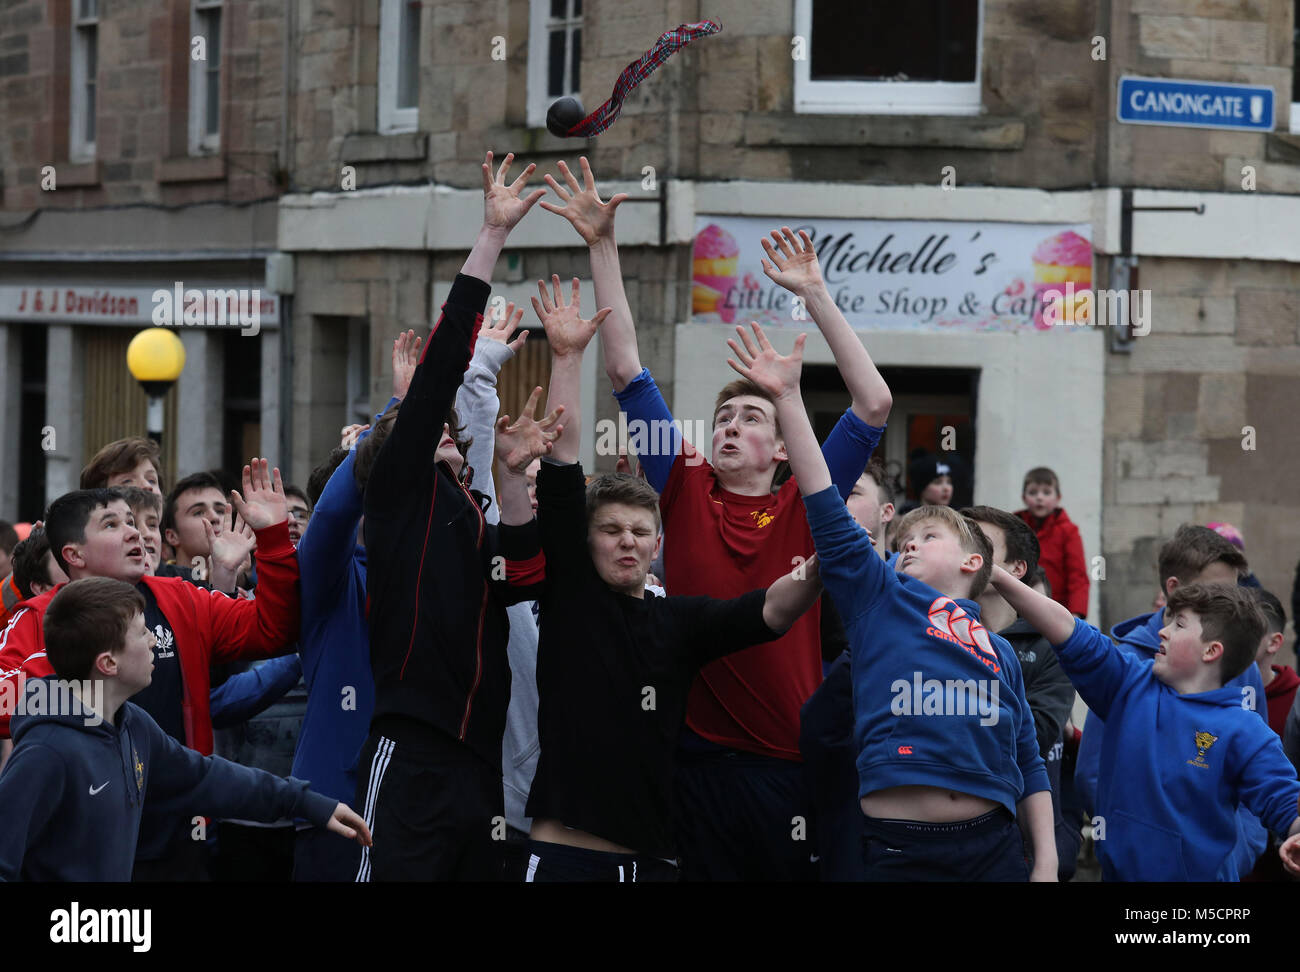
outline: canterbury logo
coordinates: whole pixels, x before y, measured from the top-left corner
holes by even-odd
[[[983,625],[969,615],[951,598],[945,596],[936,599],[929,607],[928,614],[931,626],[926,629],[927,634],[956,644],[978,659],[995,673],[1001,672],[998,656]]]
[[[897,751],[899,755],[913,755],[913,748],[909,744],[904,746],[899,746]]]

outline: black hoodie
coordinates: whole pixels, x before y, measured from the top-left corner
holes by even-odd
[[[114,724],[84,713],[74,697],[69,714],[16,716],[11,723],[14,750],[0,777],[0,879],[43,881],[129,881],[132,874],[144,800],[153,811],[191,817],[200,815],[269,821],[302,816],[318,826],[326,825],[338,801],[310,791],[306,782],[282,778],[187,749],[168,736],[144,710],[129,702],[121,707]]]

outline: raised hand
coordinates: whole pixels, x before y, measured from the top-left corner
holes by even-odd
[[[773,230],[770,235],[772,239],[763,238],[761,242],[767,257],[761,261],[765,274],[777,284],[797,295],[807,294],[811,289],[825,287],[817,255],[807,233],[801,229],[797,238],[789,226],[783,226],[780,232]]]
[[[214,533],[211,523],[205,519],[204,524],[205,534],[209,540],[214,571],[218,569],[224,569],[234,573],[238,572],[246,559],[256,548],[256,538],[252,528],[236,515],[232,529],[225,529],[219,536]]]
[[[279,469],[270,470],[268,460],[255,458],[242,469],[243,495],[237,490],[231,492],[231,502],[239,516],[254,530],[259,530],[287,520],[287,501],[284,494],[281,476]]]
[[[564,161],[559,162],[559,168],[566,181],[568,188],[562,187],[549,173],[544,176],[546,182],[566,205],[558,206],[547,201],[541,203],[542,208],[565,217],[589,246],[593,245],[603,237],[612,236],[614,227],[614,214],[618,205],[629,196],[625,193],[618,193],[605,203],[601,202],[587,157],[580,157],[580,165],[584,179],[585,188],[581,187]]]
[[[516,310],[514,302],[506,303],[503,315],[498,319],[494,313],[485,318],[479,333],[479,340],[486,340],[504,344],[513,352],[518,352],[528,338],[528,330],[522,330],[512,341],[512,336],[522,320],[523,308]]]
[[[369,424],[352,424],[345,427],[341,430],[341,434],[340,447],[349,450],[356,444],[360,435],[371,427]]]
[[[740,361],[728,357],[727,362],[733,369],[765,391],[775,399],[798,393],[802,364],[803,350],[807,335],[802,333],[796,338],[793,350],[789,356],[782,356],[776,352],[757,322],[750,322],[755,336],[750,338],[742,326],[737,325],[736,330],[742,344],[728,338],[727,344]]]
[[[393,398],[404,399],[415,371],[419,363],[423,338],[417,335],[413,329],[400,334],[394,341],[392,352],[393,382]]]
[[[564,411],[563,405],[539,421],[534,418],[535,409],[543,391],[542,387],[537,385],[524,407],[518,420],[512,424],[508,415],[501,416],[495,426],[495,445],[497,458],[514,476],[523,476],[529,464],[536,458],[550,453],[554,443],[563,432],[563,426],[556,424]]]
[[[1289,837],[1279,847],[1279,854],[1286,869],[1293,875],[1300,875],[1300,833]]]
[[[493,153],[488,150],[482,169],[484,196],[484,227],[508,231],[513,228],[523,217],[545,194],[545,189],[538,188],[522,199],[520,194],[537,165],[530,163],[522,174],[511,184],[506,185],[504,179],[514,159],[514,153],[507,154],[494,178],[491,171]]]
[[[591,320],[582,319],[579,314],[580,286],[578,278],[572,279],[572,300],[566,304],[563,299],[558,275],[553,275],[554,298],[548,293],[544,281],[537,281],[541,299],[532,298],[533,307],[542,323],[553,354],[558,357],[582,353],[600,325],[611,312],[610,307],[599,310]]]

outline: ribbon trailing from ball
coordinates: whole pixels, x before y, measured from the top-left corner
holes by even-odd
[[[576,124],[567,122],[566,113],[581,112],[581,105],[576,99],[568,98],[558,100],[548,113],[548,128],[555,134],[565,137],[591,137],[605,130],[618,118],[624,101],[631,91],[676,52],[694,39],[721,32],[722,26],[712,20],[695,23],[684,24],[663,33],[652,47],[636,61],[623,70],[615,83],[611,98]]]

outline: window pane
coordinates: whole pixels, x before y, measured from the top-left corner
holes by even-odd
[[[79,10],[80,10],[79,16],[84,19],[97,17],[98,11],[98,4],[97,0],[80,0]]]
[[[550,8],[550,16],[555,19],[563,19],[566,15],[566,0],[551,0]]]
[[[580,76],[581,48],[581,27],[572,32],[570,55],[571,70],[570,75],[570,92],[577,92],[581,89]]]
[[[582,0],[573,0],[573,17],[579,17],[582,15]]]
[[[403,6],[399,46],[397,97],[397,108],[417,107],[418,102],[420,7],[419,2],[407,2]]]
[[[854,0],[812,0],[813,14],[810,73],[811,80],[880,80],[969,82],[975,81],[979,11],[979,0],[913,0],[908,4],[863,4]]]
[[[215,135],[219,133],[220,63],[221,52],[220,48],[221,12],[219,8],[203,12],[207,22],[207,68],[205,74],[205,107],[204,132],[208,135]]]
[[[90,28],[82,28],[86,55],[86,78],[95,79],[97,72],[97,30],[91,26]]]
[[[563,29],[550,31],[548,40],[547,76],[548,80],[547,87],[548,96],[557,97],[566,93],[563,86],[564,76],[565,33]]]
[[[85,108],[84,141],[89,144],[95,143],[96,121],[95,115],[96,109],[96,83],[92,80],[86,83]]]
[[[1300,55],[1300,2],[1296,2],[1295,7],[1295,16],[1293,36],[1293,51],[1295,55]],[[1292,102],[1300,101],[1300,60],[1292,60],[1295,66],[1293,69]]]

